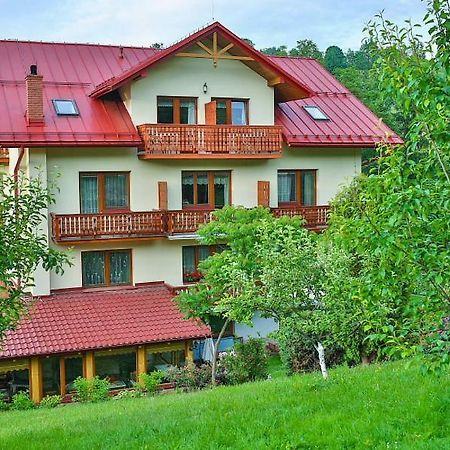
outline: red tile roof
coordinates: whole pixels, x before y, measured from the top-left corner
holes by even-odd
[[[189,320],[184,320],[173,302],[173,294],[164,284],[146,286],[121,288],[103,290],[68,291],[56,293],[38,300],[33,306],[28,318],[23,319],[15,331],[8,332],[0,355],[0,359],[24,357],[124,346],[199,338],[210,335],[210,329],[199,323]]]
[[[278,104],[275,111],[275,120],[277,124],[282,126],[285,140],[289,146],[325,146],[332,147],[341,146],[372,147],[377,143],[385,140],[393,144],[400,144],[404,142],[344,86],[335,78],[316,60],[308,58],[286,57],[270,57],[274,61],[298,79],[302,79],[315,94],[309,98]],[[309,105],[318,107],[328,116],[329,120],[315,120],[302,108]]]

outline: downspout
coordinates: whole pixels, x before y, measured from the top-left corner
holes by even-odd
[[[13,173],[13,177],[15,188],[15,194],[16,198],[19,194],[18,177],[18,175],[19,169],[24,156],[25,150],[24,145],[19,146],[19,155],[14,168]]]

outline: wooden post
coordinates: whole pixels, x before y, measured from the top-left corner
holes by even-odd
[[[146,350],[145,346],[138,346],[137,351],[137,356],[136,363],[137,361],[136,374],[136,381],[139,381],[139,376],[142,374],[147,372],[147,365]]]
[[[258,181],[257,186],[257,202],[258,206],[262,206],[266,208],[268,208],[270,203],[270,182],[268,181]]]
[[[158,181],[158,208],[161,210],[167,210],[168,208],[168,186],[167,181]]]
[[[40,359],[37,357],[32,357],[30,361],[30,378],[29,376],[31,398],[35,404],[39,403],[42,399],[43,395],[43,388],[42,371]]]
[[[65,363],[65,359],[64,357],[60,357],[59,363],[60,379],[60,394],[62,397],[65,396],[66,392],[66,376]]]
[[[193,341],[185,341],[185,356],[186,362],[191,363],[193,363]]]
[[[94,352],[90,351],[86,351],[84,358],[85,363],[84,365],[85,375],[84,373],[85,378],[90,379],[94,378],[95,376],[95,363]]]

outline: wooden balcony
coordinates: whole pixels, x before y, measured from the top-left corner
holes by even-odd
[[[160,238],[185,234],[194,234],[200,226],[211,221],[213,217],[212,210],[173,210],[171,211],[131,212],[123,213],[85,214],[70,214],[66,215],[52,214],[52,237],[55,242],[68,244],[75,243],[92,242],[102,240],[128,240]],[[305,227],[309,229],[319,231],[326,228],[329,210],[329,206],[310,206],[312,207],[273,208],[272,212],[276,217],[287,216],[302,216],[306,221]]]
[[[97,214],[76,214],[60,215],[52,214],[52,229],[53,241],[61,243],[71,243],[115,239],[124,240],[161,237],[166,235],[165,214],[161,211],[144,212],[109,213]]]
[[[268,159],[281,157],[282,145],[281,126],[244,126],[222,125],[183,125],[161,124],[145,124],[137,127],[145,147],[137,152],[140,159],[230,159]]]

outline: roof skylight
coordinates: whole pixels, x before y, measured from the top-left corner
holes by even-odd
[[[67,116],[77,116],[79,115],[79,111],[76,104],[75,100],[67,99],[53,99],[52,101],[56,112],[58,115]]]
[[[315,106],[303,106],[303,107],[308,114],[315,120],[329,120],[329,118],[319,107]]]

